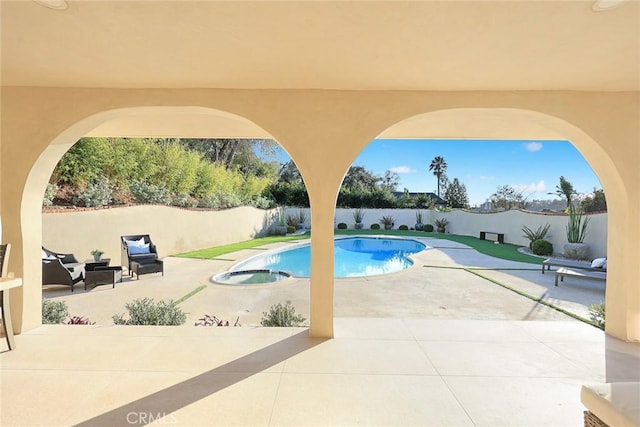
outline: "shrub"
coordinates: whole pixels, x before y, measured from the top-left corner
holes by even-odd
[[[337,227],[338,229],[343,230],[348,228],[346,223],[342,223],[342,222],[337,225]]]
[[[205,208],[215,209],[219,208],[221,204],[216,194],[207,194],[201,198],[199,202],[198,207]]]
[[[289,214],[287,215],[286,216],[286,221],[287,225],[293,227],[294,229],[297,228],[298,222],[298,217],[297,215],[293,215]]]
[[[380,224],[374,223],[375,224],[371,224],[370,229],[375,230],[379,230],[380,228]]]
[[[296,228],[296,227],[289,225],[287,227],[287,234],[290,234],[295,232]]]
[[[228,192],[221,192],[217,194],[219,202],[219,208],[231,208],[239,206],[243,204],[242,198],[238,195],[234,193]]]
[[[181,192],[182,193],[174,194],[171,198],[171,205],[174,206],[189,208],[193,208],[197,207],[199,202],[196,198],[192,197],[187,193]]]
[[[135,203],[135,197],[130,193],[132,192],[128,189],[116,189],[112,194],[112,203],[118,205],[129,205]]]
[[[306,319],[301,315],[295,315],[295,309],[291,303],[291,301],[286,301],[284,306],[280,303],[271,306],[268,313],[263,311],[263,316],[261,321],[261,325],[267,327],[294,327],[301,326]]]
[[[170,204],[171,198],[169,192],[163,184],[158,186],[140,181],[135,181],[130,184],[129,189],[138,203],[149,203]]]
[[[531,245],[531,249],[534,254],[544,256],[552,255],[553,251],[553,245],[549,241],[542,239],[534,241]]]
[[[596,325],[602,329],[606,328],[605,327],[605,302],[599,303],[594,303],[589,306],[589,310],[590,318]]]
[[[425,224],[423,230],[426,232],[433,232],[434,230],[434,226],[431,224]]]
[[[57,194],[58,188],[58,186],[54,184],[48,182],[45,192],[43,200],[43,206],[49,207],[48,206],[53,206],[53,201]]]
[[[42,307],[42,324],[60,324],[64,319],[68,317],[68,309],[66,303],[63,301],[59,301],[43,300]]]
[[[85,188],[80,190],[77,195],[73,200],[73,203],[81,206],[92,207],[107,206],[111,201],[111,194],[113,190],[113,187],[107,177],[100,177],[94,182],[88,184]]]
[[[224,321],[218,318],[214,315],[210,315],[206,314],[194,324],[197,326],[230,326],[229,321]],[[241,326],[239,322],[239,316],[233,325],[235,327]]]
[[[144,298],[142,299],[137,299],[125,305],[129,313],[129,319],[124,319],[123,315],[117,314],[112,317],[115,325],[181,325],[185,323],[186,319],[186,314],[178,307],[174,301],[170,300],[166,302],[162,300],[156,303],[152,298]]]
[[[243,204],[242,199],[238,195],[231,193],[221,192],[205,194],[200,200],[198,205],[199,207],[215,209],[222,209],[235,207]]]
[[[529,248],[532,249],[532,245],[534,241],[543,239],[546,235],[550,228],[550,224],[543,225],[540,226],[534,231],[524,225],[522,226],[522,230],[524,233],[523,237],[527,238],[529,241]]]
[[[259,209],[270,209],[274,207],[276,203],[272,200],[266,197],[262,196],[258,196],[250,202],[251,205]]]
[[[64,324],[75,325],[93,325],[96,323],[94,322],[90,322],[89,318],[84,318],[80,316],[73,316]]]
[[[400,225],[398,229],[401,230],[407,230],[410,228],[406,225]]]

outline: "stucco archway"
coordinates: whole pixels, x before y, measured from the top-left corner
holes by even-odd
[[[639,325],[631,320],[640,316],[640,286],[629,278],[634,276],[627,270],[633,268],[634,263],[630,256],[632,243],[626,239],[624,229],[620,226],[629,215],[633,215],[633,199],[629,193],[634,188],[629,188],[620,174],[613,160],[604,146],[577,126],[563,119],[536,111],[510,108],[457,108],[420,113],[398,121],[380,132],[378,138],[402,139],[407,138],[508,139],[553,140],[568,140],[578,149],[600,179],[607,198],[609,209],[608,257],[611,262],[609,267],[606,297],[607,313],[607,332],[619,337],[627,329],[629,335],[637,334]]]
[[[41,285],[41,268],[37,258],[42,242],[42,196],[53,171],[60,158],[81,138],[87,136],[154,137],[251,138],[272,138],[270,134],[249,119],[225,111],[199,107],[132,107],[105,111],[85,118],[74,124],[58,135],[47,145],[43,149],[30,169],[22,194],[20,212],[21,235],[24,285],[22,289],[22,301],[18,300],[15,305],[23,310],[15,309],[17,329],[29,329],[41,323],[40,317],[42,296]]]
[[[37,217],[26,218],[22,212],[38,212],[45,178],[36,193],[23,194],[28,176],[41,153],[54,141],[61,144],[74,142],[78,136],[116,117],[119,109],[156,107],[223,110],[257,123],[281,144],[295,160],[303,176],[312,208],[311,336],[333,336],[333,221],[337,193],[345,172],[361,150],[375,137],[449,137],[458,135],[454,130],[463,130],[464,137],[482,137],[482,130],[513,129],[522,138],[537,136],[522,131],[544,130],[554,138],[570,140],[578,148],[600,177],[612,207],[609,216],[611,282],[616,282],[616,293],[608,292],[607,304],[612,313],[607,319],[607,332],[624,340],[640,340],[640,299],[635,284],[640,276],[635,265],[638,252],[634,242],[640,234],[637,218],[638,194],[632,190],[637,186],[638,137],[637,116],[640,101],[634,93],[481,92],[313,91],[185,89],[171,91],[156,89],[132,90],[34,88],[9,88],[3,90],[2,140],[2,222],[5,240],[16,244],[15,253],[22,254],[23,222],[37,221]],[[12,260],[12,270],[27,281],[34,282],[33,266],[24,269],[17,254]],[[425,118],[430,126],[430,133],[412,134],[412,123],[417,126],[420,117]],[[22,306],[22,293],[10,292],[15,307]],[[24,248],[37,257],[38,247]],[[16,313],[14,324],[21,324]],[[498,137],[493,133],[487,133],[487,137]]]

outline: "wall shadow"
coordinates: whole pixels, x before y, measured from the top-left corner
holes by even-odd
[[[311,348],[323,343],[327,339],[310,338],[307,329],[299,333],[228,363],[184,381],[77,424],[82,427],[128,425],[127,415],[132,413],[143,414],[162,414],[168,416],[178,410],[246,379]],[[136,425],[145,425],[155,420],[152,418],[145,420],[136,418]],[[230,371],[237,374],[232,376],[227,375]]]

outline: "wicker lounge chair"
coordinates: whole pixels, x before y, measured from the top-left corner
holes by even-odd
[[[73,293],[74,285],[84,279],[84,263],[78,261],[74,255],[54,252],[42,247],[42,285],[63,285],[70,286]]]
[[[127,267],[130,277],[135,270],[133,263],[148,266],[154,265],[161,266],[163,264],[155,261],[159,261],[156,245],[151,240],[149,234],[142,234],[138,235],[129,235],[121,236],[121,264],[123,267]],[[145,273],[150,272],[163,272],[160,266],[155,271],[145,271]]]

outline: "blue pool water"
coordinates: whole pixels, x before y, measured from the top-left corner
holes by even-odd
[[[348,238],[336,239],[334,244],[335,252],[335,277],[353,277],[375,275],[391,273],[405,269],[412,265],[412,262],[407,256],[424,250],[427,246],[417,241],[408,239],[365,238]],[[234,266],[231,271],[266,269],[284,271],[298,277],[310,277],[310,244],[304,244],[291,249],[269,252],[249,259]]]

